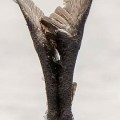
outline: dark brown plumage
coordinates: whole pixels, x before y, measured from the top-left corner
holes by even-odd
[[[73,75],[78,52],[80,48],[83,35],[84,28],[85,22],[89,12],[92,1],[93,0],[63,0],[64,4],[64,7],[62,7],[58,6],[55,10],[49,17],[45,16],[43,12],[31,1],[33,0],[16,0],[23,14],[28,26],[34,45],[42,66],[43,72],[45,79],[46,91],[48,107],[47,119],[52,120],[73,120],[73,117],[71,109],[72,102],[75,92],[77,85],[77,84],[73,82]]]

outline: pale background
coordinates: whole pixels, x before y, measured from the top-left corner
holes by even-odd
[[[84,36],[81,49],[78,57],[75,71],[74,80],[78,83],[78,87],[76,95],[74,100],[73,109],[75,120],[120,120],[120,56],[120,0],[93,0],[92,8],[88,19],[86,24]],[[46,109],[46,102],[45,89],[41,67],[36,53],[33,46],[25,21],[18,6],[11,0],[0,0],[0,120],[44,120],[43,116]],[[60,0],[34,0],[35,3],[48,14],[53,11],[56,6],[63,2]]]

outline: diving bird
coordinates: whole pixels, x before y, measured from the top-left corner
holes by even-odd
[[[63,0],[63,7],[59,6],[56,8],[54,12],[49,15],[51,16],[45,16],[45,15],[42,10],[35,5],[32,0],[15,0],[15,1],[19,6],[23,14],[28,26],[34,45],[39,57],[45,78],[46,89],[47,97],[47,102],[48,110],[46,113],[48,119],[52,120],[57,118],[60,113],[60,120],[67,120],[67,119],[71,120],[72,116],[71,107],[71,103],[73,100],[77,85],[73,80],[73,75],[76,61],[78,52],[80,48],[82,38],[84,29],[85,22],[87,18],[90,8],[92,1],[93,0]],[[59,105],[57,101],[57,100],[59,97]],[[59,54],[58,56],[55,54]],[[66,113],[70,113],[69,115]]]

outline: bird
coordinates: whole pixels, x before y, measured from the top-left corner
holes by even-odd
[[[51,16],[46,16],[42,10],[36,6],[32,0],[14,0],[19,6],[23,14],[28,26],[30,32],[36,49],[39,53],[41,50],[37,48],[39,44],[41,48],[41,44],[44,48],[46,42],[47,44],[49,40],[50,42],[51,40],[50,45],[46,47],[52,46],[51,47],[55,48],[56,49],[52,49],[57,53],[58,51],[61,59],[62,57],[61,51],[64,49],[62,48],[65,45],[61,44],[62,45],[55,43],[56,33],[60,31],[60,32],[65,33],[62,37],[64,38],[66,34],[70,37],[73,38],[78,37],[76,38],[80,37],[80,39],[82,39],[82,33],[84,28],[83,26],[87,17],[92,1],[93,0],[63,0],[63,7],[59,6],[56,8],[54,12],[49,15]],[[74,97],[77,85],[76,81],[72,83],[70,82],[69,81],[69,85],[72,86],[70,92],[71,92],[71,96],[69,96],[69,97],[72,103]],[[75,48],[74,46],[75,49],[76,45],[78,49],[76,50],[79,50],[79,45],[81,44],[76,44],[77,43],[75,39],[66,39],[69,41],[70,40],[75,41]],[[60,69],[62,65],[60,59],[59,65]],[[48,113],[46,111],[46,116],[47,116]],[[64,39],[61,41],[64,42]],[[58,44],[59,46],[58,48],[57,46]],[[73,52],[74,52],[73,48],[72,51]],[[59,43],[60,43],[59,41],[61,40],[58,40]],[[63,46],[61,48],[60,47],[60,46]],[[49,35],[50,37],[50,38],[48,37]],[[73,44],[73,42],[70,43]],[[55,60],[52,61],[54,61],[56,62]],[[47,119],[46,117],[44,118]],[[52,35],[52,39],[51,37]],[[80,30],[81,29],[83,30]],[[81,43],[81,41],[80,42]],[[57,62],[58,63],[58,61]]]

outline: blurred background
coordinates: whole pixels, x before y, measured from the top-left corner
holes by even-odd
[[[120,0],[93,0],[92,6],[86,25],[82,44],[77,61],[75,70],[74,79],[78,84],[78,86],[73,105],[73,112],[75,120],[120,120],[120,113],[119,115],[120,107],[120,29]],[[20,10],[17,4],[16,4],[11,0],[0,0],[0,120],[44,120],[43,116],[46,110],[46,98],[45,89],[41,67],[30,36],[26,23]],[[47,15],[54,10],[57,6],[62,4],[62,0],[33,0]]]

